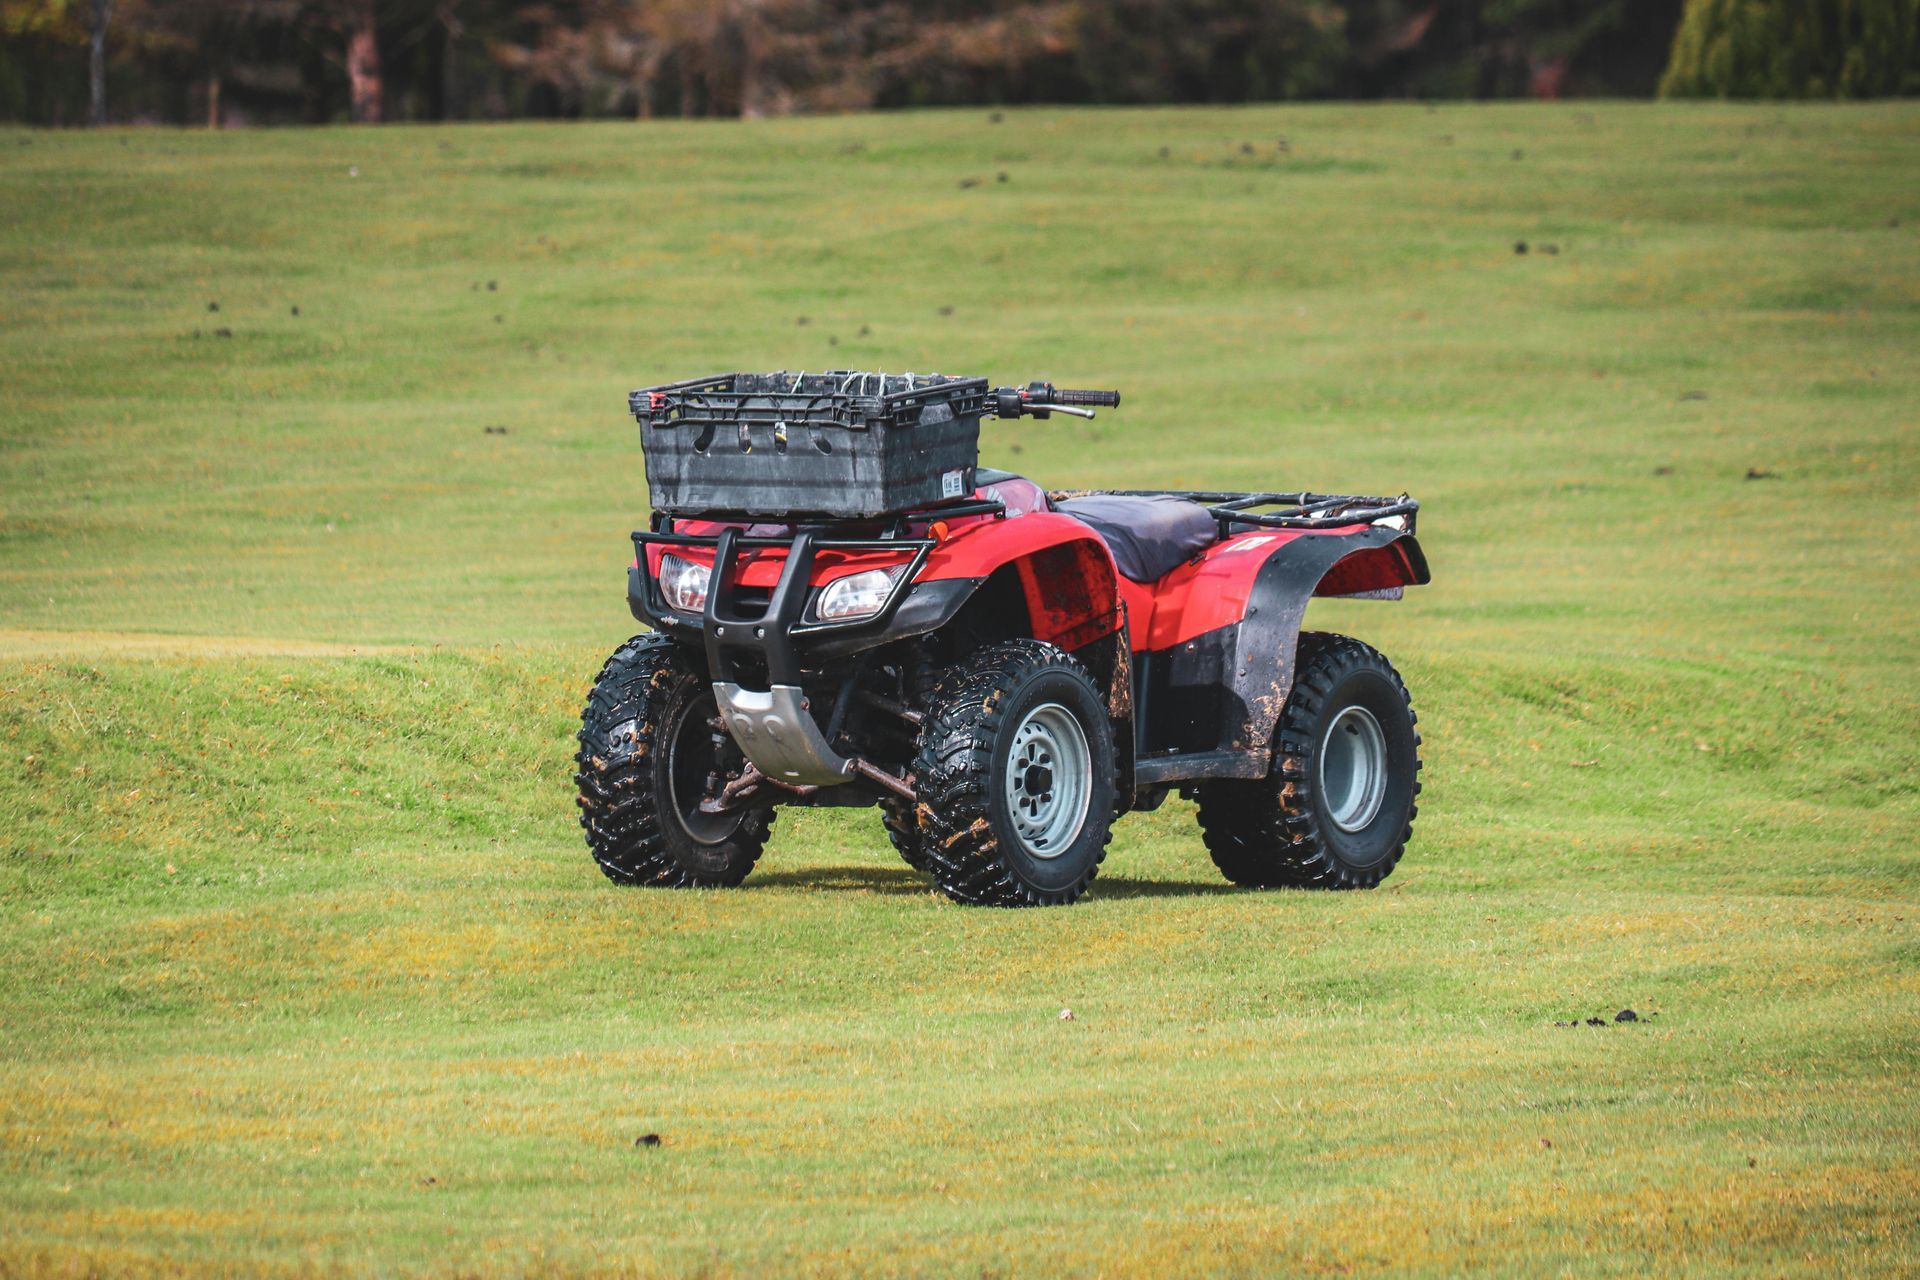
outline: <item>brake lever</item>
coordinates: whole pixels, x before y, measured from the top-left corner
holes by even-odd
[[[1050,401],[1032,398],[1036,391],[1051,395],[1052,387],[1035,384],[1027,390],[1021,391],[1010,388],[1000,388],[992,394],[992,407],[996,417],[1005,420],[1028,416],[1043,419],[1056,412],[1090,420],[1097,416],[1091,409],[1055,404]]]

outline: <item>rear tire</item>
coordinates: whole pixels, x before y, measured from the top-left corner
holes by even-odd
[[[1114,746],[1104,698],[1081,664],[1054,645],[1023,639],[987,645],[941,674],[930,697],[914,764],[920,852],[940,889],[956,901],[999,906],[1063,905],[1079,898],[1094,878],[1108,843],[1114,803]]]
[[[1420,785],[1420,741],[1410,697],[1397,672],[1380,652],[1352,638],[1325,633],[1304,633],[1301,638],[1293,687],[1275,731],[1272,770],[1265,780],[1208,782],[1199,788],[1199,819],[1208,851],[1226,879],[1248,887],[1373,888],[1393,871],[1410,836]]]
[[[739,885],[764,850],[773,819],[771,810],[747,810],[719,815],[701,814],[697,808],[709,771],[738,771],[738,754],[730,739],[711,727],[717,713],[709,680],[672,641],[660,635],[644,635],[625,642],[604,664],[583,713],[575,778],[585,837],[596,863],[608,878],[619,884],[682,887]]]

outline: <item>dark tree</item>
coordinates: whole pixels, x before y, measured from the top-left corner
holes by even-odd
[[[1118,102],[1241,102],[1318,96],[1328,94],[1339,74],[1345,49],[1340,30],[1340,10],[1328,0],[1089,0],[1078,33],[1078,61],[1096,100]]]

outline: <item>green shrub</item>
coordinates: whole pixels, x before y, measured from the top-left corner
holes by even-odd
[[[1660,88],[1665,97],[1795,98],[1887,96],[1920,91],[1920,0],[1688,0]]]

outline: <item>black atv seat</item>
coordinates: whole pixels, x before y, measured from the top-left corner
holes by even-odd
[[[1219,540],[1219,524],[1206,508],[1188,500],[1165,496],[1092,495],[1057,502],[1055,510],[1089,525],[1109,547],[1120,573],[1138,583],[1151,583]]]

